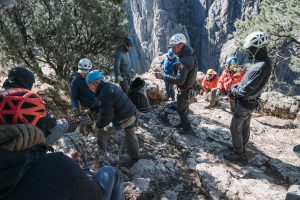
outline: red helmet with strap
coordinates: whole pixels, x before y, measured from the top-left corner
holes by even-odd
[[[47,113],[46,112],[46,107],[44,102],[40,96],[33,92],[29,90],[21,88],[14,88],[6,90],[0,90],[0,124],[6,125],[7,124],[30,124],[35,125],[40,119],[45,117]]]

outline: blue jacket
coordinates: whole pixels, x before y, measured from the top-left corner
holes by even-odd
[[[79,107],[78,102],[79,101],[81,106],[90,108],[91,107],[92,107],[95,102],[95,98],[94,93],[90,91],[84,77],[83,79],[78,73],[72,81],[71,86],[71,99],[72,107],[76,107],[77,108]]]
[[[173,73],[173,64],[177,62],[178,61],[177,57],[176,57],[171,60],[168,59],[168,56],[164,56],[163,61],[162,60],[161,65],[163,65],[163,69],[165,74],[168,75],[172,75]]]
[[[126,94],[117,86],[111,83],[101,81],[97,88],[95,95],[96,95],[96,102],[98,113],[98,118],[96,124],[97,128],[102,128],[106,126],[111,122],[118,123],[118,121],[124,120],[125,119],[131,116],[136,112],[136,108],[135,106]]]

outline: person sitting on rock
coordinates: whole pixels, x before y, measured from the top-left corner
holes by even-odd
[[[168,51],[167,55],[164,57],[162,62],[161,63],[165,75],[173,75],[173,64],[177,62],[178,59],[177,58],[175,54],[172,50],[171,47]],[[174,84],[172,84],[167,81],[165,81],[166,95],[168,99],[171,98],[173,102],[174,100],[175,102],[175,93]]]
[[[268,37],[266,33],[262,32],[254,32],[245,37],[244,48],[249,55],[249,59],[254,61],[254,63],[249,69],[245,75],[240,82],[236,85],[232,86],[229,96],[236,99],[237,101],[236,107],[234,111],[233,116],[231,121],[230,130],[232,136],[233,150],[229,153],[225,153],[224,158],[231,161],[239,161],[244,159],[245,153],[245,147],[249,141],[250,135],[250,125],[251,115],[254,110],[258,107],[260,95],[270,76],[272,72],[272,64],[267,51]]]
[[[216,89],[219,78],[219,77],[216,71],[212,69],[208,69],[204,79],[203,79],[202,83],[202,87],[207,98],[210,103],[209,105],[204,108],[210,108],[215,106],[218,102],[219,101],[213,98],[217,98],[216,94]]]
[[[93,110],[96,114],[96,127],[99,129],[97,133],[97,141],[100,148],[105,151],[107,150],[108,142],[110,135],[118,130],[125,129],[125,138],[127,145],[128,153],[133,163],[139,159],[139,146],[138,139],[135,133],[136,119],[136,107],[125,93],[117,86],[111,83],[103,81],[104,77],[102,72],[98,70],[93,70],[86,75],[86,81],[88,85],[90,90],[95,93],[96,97],[96,103],[97,107]]]
[[[94,177],[89,170],[83,171],[78,164],[61,152],[53,153],[53,149],[45,144],[45,133],[35,125],[46,116],[46,107],[40,96],[28,90],[19,88],[14,90],[14,93],[2,93],[0,99],[0,104],[6,108],[0,111],[0,199],[5,200],[13,200],[17,199],[30,200],[37,200],[72,199],[83,200],[114,199],[123,200],[124,196],[122,186],[117,172],[114,168],[107,166],[100,168]]]
[[[4,81],[3,86],[4,89],[9,90],[16,88],[21,88],[29,90],[31,90],[35,82],[35,78],[33,73],[25,67],[19,66],[20,67],[15,67],[10,70],[8,74],[8,78]],[[41,120],[37,123],[37,127],[39,127],[45,133],[46,139],[46,143],[51,146],[52,145],[57,141],[66,130],[68,125],[67,122],[60,120],[56,120],[56,119],[53,115],[48,112],[47,113],[46,117]]]
[[[236,56],[229,56],[231,57],[227,58],[225,66],[225,69],[219,79],[217,84],[217,88],[216,93],[215,93],[217,97],[224,96],[229,95],[227,94],[231,91],[231,87],[236,84],[239,83],[245,74],[245,70],[242,69],[237,63],[238,61]],[[231,111],[234,111],[235,105],[235,101],[234,99],[230,99],[230,105]],[[213,97],[214,100],[215,98],[215,101],[218,101],[218,98]],[[215,102],[212,102],[213,106],[214,105],[213,103]]]
[[[95,101],[95,99],[94,95],[89,89],[86,83],[85,79],[86,75],[90,70],[92,68],[92,64],[90,60],[86,58],[84,58],[79,61],[77,74],[72,81],[71,86],[71,102],[72,110],[74,114],[78,114],[81,110],[84,110],[90,108],[94,105]],[[79,103],[81,104],[80,105],[82,109],[79,108]]]

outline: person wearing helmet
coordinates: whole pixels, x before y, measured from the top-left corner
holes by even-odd
[[[93,200],[102,199],[124,199],[121,183],[116,169],[108,166],[100,168],[93,179],[91,172],[82,170],[78,164],[61,152],[57,152],[53,153],[53,149],[45,144],[45,133],[36,126],[46,115],[46,107],[40,96],[26,89],[18,88],[8,90],[1,91],[0,100],[1,109],[0,113],[0,199],[7,200],[23,199],[28,200],[41,199],[45,200],[62,199],[75,199],[82,200],[89,199]]]
[[[230,161],[238,161],[244,159],[245,155],[245,147],[249,141],[250,135],[250,125],[251,115],[254,110],[258,107],[260,95],[270,76],[272,71],[272,64],[267,52],[268,37],[266,33],[258,31],[260,32],[254,32],[248,35],[245,40],[244,44],[244,48],[253,62],[253,64],[246,73],[240,82],[236,85],[232,86],[229,96],[236,99],[237,103],[233,115],[230,127],[232,138],[233,147],[231,152],[224,154],[224,158]]]
[[[241,81],[246,72],[238,64],[238,60],[236,56],[229,56],[226,60],[225,68],[222,73],[218,81],[217,86],[216,92],[214,94],[217,96],[216,98],[212,98],[214,99],[218,102],[218,98],[217,97],[224,96],[229,95],[227,94],[231,91],[231,87]],[[229,100],[230,102],[230,106],[232,113],[234,110],[235,104],[235,100],[230,98]]]
[[[123,91],[124,91],[127,95],[129,90],[129,86],[131,82],[131,78],[134,73],[134,71],[132,67],[130,58],[129,53],[130,49],[133,47],[133,41],[131,37],[125,37],[123,40],[122,44],[115,49],[114,62],[114,70],[115,74],[116,82],[118,82]]]
[[[15,67],[10,70],[8,74],[8,78],[4,81],[3,86],[4,89],[9,90],[17,88],[21,88],[29,90],[31,90],[35,82],[35,78],[33,73],[25,67],[19,66],[20,67]],[[49,145],[53,145],[61,136],[67,128],[67,123],[64,121],[60,120],[56,120],[56,119],[53,115],[48,112],[47,113],[46,117],[39,121],[36,125],[38,127],[45,133],[46,137],[46,143]]]
[[[202,83],[202,87],[205,93],[207,98],[210,103],[207,107],[206,105],[205,108],[210,108],[214,107],[218,103],[218,99],[216,95],[215,94],[216,92],[215,88],[217,87],[217,84],[219,77],[217,73],[214,69],[208,69],[204,79],[203,79]]]
[[[195,135],[188,117],[189,106],[193,91],[193,88],[196,82],[197,68],[197,63],[194,51],[187,43],[186,36],[180,33],[173,35],[170,39],[169,44],[173,51],[179,58],[178,62],[172,65],[176,72],[175,75],[167,75],[160,73],[155,73],[156,78],[162,79],[172,84],[176,84],[178,89],[177,100],[177,111],[180,117],[181,123],[175,127],[182,129],[178,132],[181,134],[188,134]]]
[[[73,79],[71,85],[71,104],[72,110],[74,114],[78,114],[80,111],[79,102],[82,109],[83,110],[89,108],[91,108],[95,102],[94,95],[88,88],[88,87],[85,81],[86,74],[91,70],[92,66],[92,64],[90,60],[86,58],[84,58],[79,61],[77,74]]]
[[[168,51],[167,55],[165,55],[162,62],[161,63],[163,70],[165,75],[169,75],[172,76],[173,74],[173,64],[177,62],[177,58],[175,54],[172,50],[171,47]],[[173,102],[174,100],[175,102],[175,92],[174,85],[170,83],[167,81],[165,81],[166,95],[168,99],[171,98]]]
[[[103,75],[101,71],[97,70],[93,70],[87,74],[86,81],[88,85],[90,90],[96,94],[96,100],[97,110],[95,110],[97,118],[96,126],[99,130],[97,134],[97,142],[100,148],[105,151],[107,150],[108,141],[111,134],[112,134],[118,130],[125,129],[125,139],[127,143],[127,147],[128,153],[131,159],[128,162],[132,163],[138,160],[139,154],[139,148],[138,139],[135,133],[136,111],[136,107],[125,93],[117,86],[111,83],[103,81]]]

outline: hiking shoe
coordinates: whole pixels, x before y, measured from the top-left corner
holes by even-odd
[[[109,138],[110,136],[107,134],[99,134],[98,132],[97,137],[97,143],[100,149],[104,150],[102,151],[107,151],[107,149]]]
[[[228,149],[233,152],[234,151],[234,147],[232,146],[227,146]],[[243,147],[243,153],[245,153],[246,152],[245,147],[244,145]]]
[[[208,105],[203,107],[206,109],[210,109],[215,107],[212,105]]]
[[[174,128],[179,129],[183,128],[183,124],[181,123],[180,123],[176,125],[175,124]]]
[[[126,154],[124,155],[120,155],[119,158],[118,164],[120,167],[124,167],[129,169],[130,168],[137,162],[138,158],[136,159],[131,158],[131,157]]]
[[[68,129],[68,122],[64,119],[58,119],[57,122],[56,126],[53,128],[48,130],[51,134],[48,135],[45,140],[44,144],[51,146],[57,142],[62,136],[62,135],[66,133]]]
[[[189,135],[196,136],[197,138],[197,136],[194,131],[193,129],[187,129],[189,130],[185,129],[183,129],[177,132],[182,135]]]
[[[224,159],[228,160],[229,161],[243,161],[245,158],[245,154],[243,153],[229,152],[231,153],[226,153],[223,155]]]

